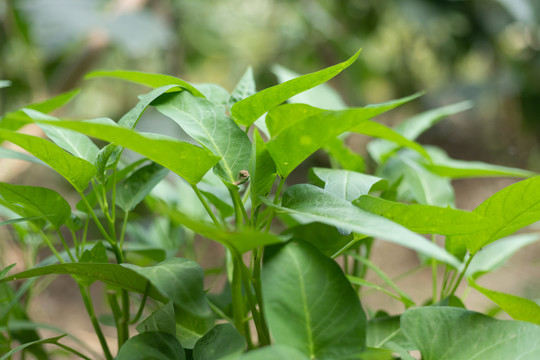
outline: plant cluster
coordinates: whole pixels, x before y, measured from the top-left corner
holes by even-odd
[[[75,91],[5,114],[0,122],[0,138],[27,150],[27,154],[2,148],[1,156],[27,160],[49,167],[66,179],[81,199],[73,208],[60,193],[44,187],[0,183],[0,202],[5,219],[0,225],[10,225],[28,256],[27,270],[11,274],[12,264],[0,271],[0,351],[2,360],[19,351],[43,359],[49,359],[51,343],[86,360],[90,357],[62,342],[65,335],[41,339],[26,310],[38,278],[52,274],[70,274],[75,280],[106,359],[262,360],[267,359],[412,359],[411,351],[419,351],[425,360],[464,359],[535,359],[540,357],[540,307],[531,300],[481,287],[477,278],[498,268],[512,253],[538,239],[538,233],[512,234],[540,219],[540,178],[525,170],[452,159],[438,147],[421,145],[414,139],[440,119],[471,108],[468,102],[445,106],[407,119],[393,129],[371,120],[376,116],[418,98],[419,94],[397,100],[355,108],[345,107],[339,97],[324,83],[355,62],[358,53],[343,63],[302,76],[280,68],[282,83],[258,92],[249,68],[231,94],[216,84],[195,85],[171,76],[127,71],[96,71],[87,78],[110,77],[142,84],[154,88],[117,122],[106,118],[78,121],[60,119],[47,115],[77,95]],[[369,258],[373,245],[384,240],[416,251],[421,265],[432,269],[432,297],[419,305]],[[527,178],[494,194],[471,212],[455,208],[452,178],[503,176]],[[465,281],[516,320],[501,320],[467,310],[455,291]],[[150,105],[179,125],[189,138],[183,140],[155,133],[143,133],[134,128]],[[193,258],[194,242],[202,237],[217,242],[226,249],[222,267],[204,270]],[[373,289],[393,298],[404,305],[404,313],[393,315],[362,308],[361,297]],[[314,167],[309,170],[309,183],[287,185],[288,176],[318,149],[328,154],[332,168]],[[375,167],[370,176],[364,159],[348,147],[347,138],[352,132],[376,137],[366,147]],[[96,315],[88,287],[98,280],[105,284],[110,314]],[[117,331],[118,353],[113,355],[101,327],[113,326]],[[219,271],[227,283],[219,293],[204,280]],[[25,124],[37,124],[49,139],[17,131]],[[43,260],[36,255],[45,246],[53,253]],[[380,283],[366,280],[368,271],[378,275]],[[152,216],[150,222],[137,210],[142,207]],[[181,247],[186,257],[176,257]],[[27,279],[17,287],[12,281]],[[91,138],[100,139],[100,148]],[[325,109],[315,106],[325,101]]]

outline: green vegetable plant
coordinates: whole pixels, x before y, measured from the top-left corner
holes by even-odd
[[[258,92],[250,68],[231,93],[215,84],[191,84],[172,76],[126,71],[97,71],[86,77],[121,79],[149,86],[153,90],[140,96],[135,106],[117,121],[105,118],[79,121],[57,118],[48,114],[78,94],[78,90],[5,114],[0,122],[0,139],[17,145],[27,152],[1,149],[1,157],[27,160],[49,168],[65,179],[79,200],[70,204],[66,196],[46,187],[0,183],[0,203],[4,220],[26,255],[25,271],[14,272],[9,264],[0,274],[0,360],[21,352],[43,360],[64,354],[81,358],[230,360],[301,359],[335,360],[358,359],[411,359],[415,351],[425,359],[540,359],[540,309],[534,301],[483,287],[477,279],[495,270],[517,250],[539,239],[538,233],[513,234],[540,219],[540,178],[530,171],[452,159],[438,147],[419,145],[417,136],[446,116],[470,109],[469,102],[450,105],[413,116],[392,129],[373,120],[376,116],[413,101],[422,94],[364,107],[348,107],[325,82],[355,63],[358,53],[345,62],[302,76],[280,67],[274,70],[281,83]],[[41,338],[39,331],[44,325],[31,321],[26,308],[47,275],[69,274],[74,278],[102,350],[100,355],[68,345],[61,329],[57,337]],[[432,270],[431,297],[420,304],[370,259],[372,247],[384,240],[417,252],[420,266]],[[472,212],[456,209],[451,179],[496,176],[524,179],[492,195]],[[457,292],[461,283],[481,293],[515,320],[501,320],[466,309]],[[183,135],[174,136],[141,132],[136,127],[149,106],[180,126]],[[361,306],[362,297],[374,290],[403,304],[403,314],[391,315]],[[305,184],[287,180],[316,151],[327,154],[332,167],[310,167]],[[196,261],[211,240],[224,250],[213,268],[202,268]],[[375,138],[367,144],[370,162],[347,146],[347,139],[354,132]],[[88,288],[96,281],[104,283],[108,313],[97,313]],[[25,124],[39,125],[46,139],[18,131]],[[117,344],[108,343],[102,329],[106,326],[115,328]],[[368,272],[381,280],[367,281]],[[49,248],[50,256],[44,258],[42,248]]]

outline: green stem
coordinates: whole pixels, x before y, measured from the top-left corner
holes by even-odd
[[[238,189],[235,189],[229,188],[229,191],[234,204],[235,210],[236,221],[237,227],[241,227],[243,223],[245,223],[249,225],[249,219],[241,198],[240,198],[239,194]]]
[[[431,258],[432,281],[432,304],[436,303],[437,299],[437,261],[435,258]],[[436,238],[434,234],[432,234],[431,236],[431,240],[435,245],[436,239]]]
[[[235,326],[242,336],[243,335],[246,339],[246,334],[244,326],[244,298],[242,292],[241,271],[239,266],[238,266],[236,257],[233,254],[233,267],[231,283],[232,301],[233,311],[233,315]]]
[[[129,215],[129,211],[126,210],[124,213],[124,217],[121,230],[119,244],[120,252],[121,250],[123,254],[124,248],[124,240],[127,227],[128,219]]]
[[[151,286],[151,284],[148,280],[145,290],[141,303],[137,312],[135,316],[130,322],[130,324],[135,324],[141,317],[143,313],[144,307],[145,307],[148,296],[149,291]]]
[[[196,186],[197,185],[191,185],[195,193],[207,212],[211,218],[215,225],[221,227],[220,223],[214,214],[206,200],[200,191]]]
[[[60,230],[57,229],[56,231],[69,257],[72,262],[76,262],[69,248],[65,239]]]
[[[115,325],[117,329],[117,334],[118,348],[120,348],[124,341],[125,337],[123,333],[123,327],[120,326],[120,320],[122,316],[122,313],[116,298],[116,292],[112,290],[107,290],[107,298],[115,321]]]
[[[113,360],[113,357],[110,351],[104,335],[95,314],[90,295],[86,290],[88,289],[79,284],[79,287],[83,301],[92,324],[101,346],[103,350],[105,356],[107,360]]]
[[[468,268],[474,256],[474,254],[471,254],[468,259],[463,270],[460,274],[454,286],[450,292],[448,296],[453,296],[456,291]]]
[[[280,182],[276,191],[273,202],[274,205],[277,205],[279,201],[281,193],[283,187],[285,182],[285,178],[281,178]],[[275,208],[273,207],[270,211],[269,218],[268,216],[265,232],[269,232],[272,221],[275,214]]]
[[[100,232],[104,237],[112,246],[116,246],[116,244],[103,227],[97,216],[88,201],[85,195],[81,192],[79,192],[80,196],[88,210]]]
[[[61,263],[65,263],[65,262],[61,256],[57,251],[47,235],[41,230],[40,229],[40,233],[47,245],[55,256],[59,261]]]
[[[119,333],[123,333],[123,337],[118,339],[119,348],[128,340],[130,335],[129,332],[130,310],[130,306],[129,297],[128,291],[124,289],[121,290],[122,310],[123,310],[119,325]]]
[[[268,326],[266,322],[265,309],[263,302],[262,295],[261,271],[262,265],[262,258],[264,247],[259,248],[261,249],[257,249],[254,261],[253,280],[254,289],[257,300],[259,306],[260,326],[260,330],[262,334],[260,338],[261,345],[265,346],[270,344],[270,338]]]
[[[74,354],[80,358],[84,359],[85,360],[93,360],[76,350],[66,345],[56,342],[54,344],[64,349],[65,350]]]

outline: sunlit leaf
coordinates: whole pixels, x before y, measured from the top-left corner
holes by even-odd
[[[359,51],[345,62],[333,66],[314,73],[307,74],[263,90],[236,103],[231,110],[232,117],[241,125],[249,126],[262,115],[274,107],[282,103],[291,97],[325,82],[332,78],[349,66],[356,60],[360,52]]]
[[[335,169],[321,168],[311,168],[314,174],[325,183],[324,189],[327,191],[348,201],[352,201],[363,195],[368,194],[373,187],[377,185],[381,188],[386,184],[385,180],[378,177],[352,171]]]

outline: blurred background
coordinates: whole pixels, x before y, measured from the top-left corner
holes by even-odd
[[[441,146],[454,158],[477,160],[540,171],[540,0],[166,0],[0,0],[0,80],[11,80],[11,86],[0,90],[0,114],[78,87],[84,88],[80,95],[60,115],[81,118],[108,117],[116,120],[136,103],[137,97],[149,89],[114,80],[84,80],[85,73],[97,69],[122,69],[164,73],[197,83],[213,82],[231,90],[249,65],[253,67],[259,90],[278,83],[271,68],[277,63],[301,74],[318,70],[345,60],[363,47],[358,61],[330,82],[350,106],[357,106],[386,101],[424,90],[427,94],[383,118],[386,123],[395,123],[415,113],[464,100],[473,100],[473,109],[440,122],[420,138],[419,142]],[[512,268],[493,278],[492,282],[508,284],[505,288],[495,285],[494,289],[539,297],[538,252],[527,251],[515,256]],[[457,206],[471,210],[496,191],[516,181],[505,179],[456,180]],[[42,318],[64,320],[65,313],[50,310],[59,298],[78,297],[73,285],[55,282],[40,304]],[[417,261],[414,255],[389,259],[387,254],[399,254],[404,250],[384,244],[373,261],[394,276],[405,271]],[[69,312],[75,325],[88,321],[84,310],[78,305]],[[414,298],[427,298],[415,277],[404,288],[413,289]],[[381,302],[380,297],[366,300],[380,307],[392,308],[393,304]],[[489,302],[483,297],[483,302],[470,308],[484,311]],[[18,183],[26,183],[24,173]],[[0,166],[0,175],[8,171]],[[34,176],[44,182],[44,175]],[[423,275],[428,284],[430,274]]]
[[[439,144],[455,157],[490,161],[500,164],[540,169],[540,150],[536,144],[540,136],[540,2],[531,0],[206,0],[3,0],[0,4],[0,79],[10,80],[13,86],[0,91],[0,113],[81,86],[85,89],[69,109],[70,113],[82,118],[106,116],[116,119],[136,102],[135,96],[147,90],[117,81],[83,81],[84,74],[95,69],[127,69],[171,74],[192,82],[214,82],[230,90],[248,66],[253,66],[260,89],[277,83],[270,67],[279,64],[300,73],[311,72],[344,60],[363,47],[363,52],[357,62],[331,83],[342,95],[348,104],[355,106],[384,101],[425,90],[428,94],[406,107],[408,114],[467,99],[475,102],[474,110],[440,124],[422,137],[421,142]]]

